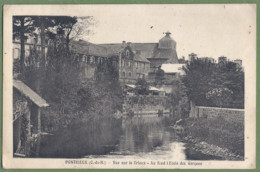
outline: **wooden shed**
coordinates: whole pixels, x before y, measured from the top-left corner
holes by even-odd
[[[37,138],[39,143],[41,132],[41,108],[48,107],[49,105],[45,100],[23,82],[18,80],[13,80],[13,150],[14,156],[19,157],[23,157],[30,156],[33,138]],[[37,149],[36,152],[37,155]]]

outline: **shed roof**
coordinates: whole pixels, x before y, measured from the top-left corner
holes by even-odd
[[[184,70],[183,72],[182,67],[186,64],[162,64],[161,69],[166,73],[179,73],[183,75],[184,74]]]
[[[39,107],[45,107],[49,106],[49,104],[35,92],[25,84],[21,81],[17,80],[13,80],[13,87],[15,88],[25,96],[27,97],[34,103]]]

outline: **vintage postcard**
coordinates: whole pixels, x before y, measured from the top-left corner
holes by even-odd
[[[130,4],[126,5],[4,5],[3,94],[3,167],[9,169],[178,169],[254,169],[256,164],[256,4],[168,4],[154,5],[144,4],[140,5]]]

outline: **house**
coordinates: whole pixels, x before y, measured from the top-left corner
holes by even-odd
[[[136,83],[137,79],[140,78],[146,78],[148,75],[150,71],[150,63],[144,56],[141,50],[137,49],[133,49],[132,44],[131,42],[127,42],[127,44],[124,40],[121,45],[115,44],[100,44],[100,46],[107,48],[108,52],[108,58],[114,58],[118,59],[119,79],[122,83]]]
[[[128,82],[134,82],[138,78],[142,78],[142,77],[146,78],[151,73],[155,73],[159,69],[161,65],[165,63],[174,64],[178,64],[178,58],[176,50],[176,42],[171,37],[171,32],[166,32],[164,37],[160,39],[158,43],[132,43],[123,41],[122,43],[108,44],[98,44],[101,46],[106,47],[108,51],[112,54],[120,56],[120,77],[121,81]],[[130,53],[126,53],[127,50]],[[133,63],[133,66],[130,65]]]
[[[25,84],[21,81],[17,80],[13,80],[13,150],[14,156],[26,157],[30,156],[31,152],[38,152],[39,148],[39,142],[37,142],[36,150],[32,150],[32,146],[34,143],[35,139],[40,137],[41,133],[41,109],[49,106],[49,104],[35,92]]]

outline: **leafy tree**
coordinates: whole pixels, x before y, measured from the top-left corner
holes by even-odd
[[[170,95],[169,96],[169,101],[171,112],[174,116],[175,117],[181,118],[185,118],[188,117],[189,111],[189,104],[187,94],[187,90],[185,86],[181,80],[174,80],[172,83],[172,91]]]
[[[187,89],[187,95],[196,105],[207,106],[232,107],[231,108],[244,108],[244,73],[242,68],[235,63],[231,62],[221,63],[217,64],[199,59],[198,60],[194,60],[189,63],[183,68],[186,74],[183,79],[183,83],[184,83]]]
[[[57,30],[59,31],[63,31],[66,41],[66,47],[69,51],[69,47],[70,35],[72,31],[74,26],[77,22],[77,18],[75,15],[74,17],[68,16],[59,16],[54,19],[57,21],[55,21],[57,25]]]
[[[148,93],[149,88],[149,84],[147,82],[144,78],[138,78],[137,82],[136,83],[136,88],[137,94],[143,95],[147,95]]]

